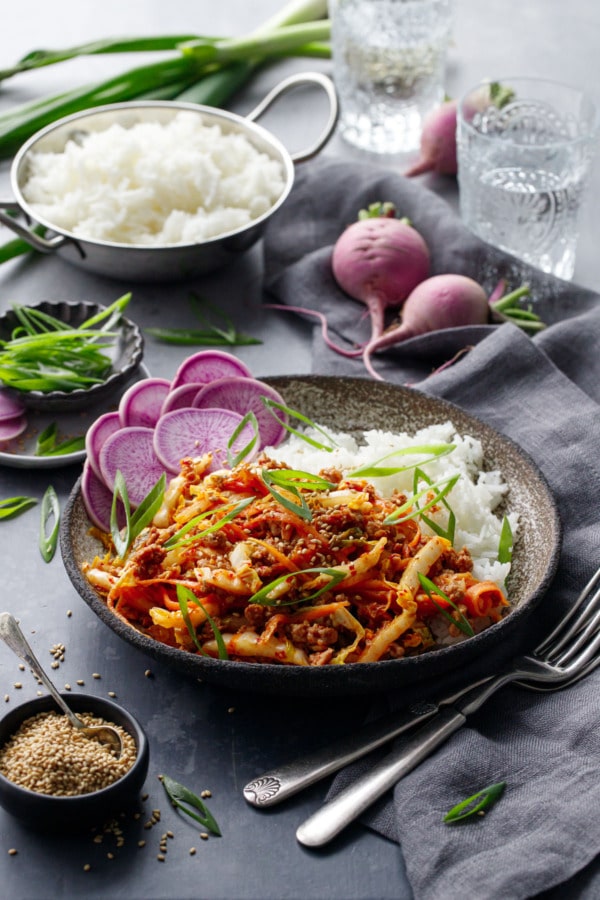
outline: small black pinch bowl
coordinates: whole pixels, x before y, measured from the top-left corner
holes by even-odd
[[[86,694],[70,693],[64,697],[75,713],[90,713],[123,728],[133,737],[137,748],[136,760],[124,776],[107,787],[91,793],[68,797],[60,797],[34,792],[16,784],[0,773],[0,806],[24,824],[39,830],[64,829],[71,831],[81,831],[101,825],[112,817],[135,806],[148,773],[149,759],[149,746],[147,737],[142,727],[132,714],[111,700]],[[4,745],[26,719],[43,712],[60,711],[52,696],[46,695],[26,702],[10,710],[0,721],[0,747]]]
[[[450,420],[459,434],[470,434],[482,443],[485,470],[500,469],[508,486],[505,510],[518,513],[520,526],[515,543],[507,589],[512,608],[502,620],[466,640],[413,657],[343,665],[293,666],[212,659],[159,643],[115,614],[82,574],[82,564],[103,551],[99,541],[92,537],[78,482],[75,486],[61,517],[61,554],[70,580],[82,598],[115,633],[144,652],[197,679],[239,690],[274,695],[312,697],[325,702],[332,697],[366,695],[392,690],[398,702],[408,703],[449,693],[455,687],[494,673],[500,666],[523,650],[531,636],[531,623],[557,569],[563,532],[557,506],[544,476],[529,455],[512,440],[450,402],[435,398],[413,389],[365,379],[313,375],[272,377],[263,379],[281,393],[290,406],[332,431],[358,433],[372,429],[413,433],[423,427]]]
[[[91,407],[117,394],[141,363],[144,351],[144,342],[141,330],[134,322],[122,315],[115,328],[118,332],[112,348],[105,351],[112,358],[112,367],[105,380],[89,387],[67,391],[58,390],[43,392],[38,390],[26,391],[7,389],[28,408],[43,411],[69,412]],[[87,320],[105,309],[102,305],[87,302],[46,301],[30,306],[55,318],[74,328],[78,327]],[[10,340],[12,331],[19,324],[15,312],[11,309],[0,316],[0,340]]]

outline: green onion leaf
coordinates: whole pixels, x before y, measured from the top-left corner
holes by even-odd
[[[261,476],[263,481],[269,492],[278,503],[293,513],[299,516],[306,521],[312,521],[312,513],[304,498],[296,487],[292,483],[285,484],[285,491],[298,499],[298,503],[296,503],[287,496],[280,493],[274,486],[278,482],[274,476],[273,470],[262,469]]]
[[[324,593],[332,589],[347,577],[347,573],[335,568],[321,567],[317,567],[299,570],[282,575],[265,586],[257,592],[248,600],[249,605],[253,603],[266,606],[287,606],[314,600]],[[330,575],[330,581],[318,590],[305,597],[288,600],[272,599],[269,595],[281,585],[294,579],[298,576],[313,573]]]
[[[230,437],[227,446],[227,456],[230,467],[234,468],[242,462],[252,451],[256,445],[259,439],[259,425],[254,411],[249,411],[242,419]],[[236,440],[249,423],[253,430],[253,436],[250,440],[237,454],[233,455],[233,447]]]
[[[196,596],[186,585],[178,584],[176,589],[178,601],[183,618],[191,638],[199,651],[203,656],[209,655],[204,651],[199,642],[192,622],[189,615],[188,602],[191,601],[202,609],[211,628],[217,644],[219,658],[227,660],[229,658],[225,644],[221,633],[216,624],[202,603]]]
[[[419,445],[395,450],[387,454],[368,466],[354,470],[347,477],[351,478],[366,477],[383,477],[400,473],[428,463],[452,452],[456,448],[455,444],[442,443],[444,444]],[[395,456],[422,454],[428,454],[428,458],[410,464],[406,466],[383,467],[379,464]]]
[[[35,448],[34,455],[39,456],[54,456],[68,454],[81,451],[85,449],[85,436],[80,436],[68,439],[57,444],[56,440],[58,432],[57,425],[54,421],[38,435]]]
[[[25,496],[16,496],[0,500],[0,520],[7,520],[16,517],[24,512],[28,509],[37,504],[36,498]]]
[[[124,559],[137,536],[147,527],[162,504],[166,485],[166,475],[163,473],[132,514],[126,484],[121,471],[117,469],[111,509],[110,524],[111,534],[118,558]],[[120,499],[125,515],[125,526],[123,530],[119,529],[118,520],[118,503]]]
[[[194,313],[203,325],[204,329],[187,329],[147,328],[146,332],[158,340],[166,343],[183,345],[230,346],[261,344],[260,340],[249,336],[237,331],[231,318],[222,311],[209,304],[208,301],[192,294],[190,298],[190,304]],[[225,327],[220,327],[208,321],[201,308],[201,304],[208,306],[213,314],[222,320]]]
[[[318,475],[300,470],[284,469],[275,469],[273,470],[264,470],[269,472],[270,482],[285,488],[289,488],[291,486],[303,488],[310,491],[329,490],[336,488],[336,484]]]
[[[201,799],[195,795],[192,791],[176,781],[165,775],[160,775],[159,778],[173,806],[189,816],[198,822],[216,836],[221,836],[221,831],[215,819]]]
[[[49,485],[42,499],[40,521],[39,546],[41,554],[45,562],[49,563],[54,556],[56,551],[58,540],[60,524],[60,508],[58,498],[55,490],[53,486]],[[55,522],[49,531],[49,527],[48,523]]]
[[[473,816],[478,815],[498,801],[504,791],[506,784],[505,780],[493,784],[481,790],[457,804],[444,816],[443,821],[448,824],[452,824],[464,821]]]
[[[426,576],[418,572],[419,581],[423,590],[442,614],[450,623],[455,625],[465,634],[470,637],[474,636],[474,631],[471,625],[452,600],[437,586]],[[458,617],[456,618],[449,614],[445,608],[435,600],[434,594],[436,594],[445,601],[458,613]]]
[[[383,525],[394,524],[416,518],[432,507],[442,500],[445,495],[449,493],[460,478],[460,472],[452,476],[434,483],[430,483],[427,487],[416,493],[408,500],[383,520]],[[432,499],[422,507],[418,507],[416,503],[421,497],[429,493],[433,489],[434,495]],[[415,510],[409,512],[414,506]]]
[[[289,433],[293,434],[300,438],[310,445],[314,447],[328,452],[332,452],[336,444],[332,437],[323,429],[306,416],[295,410],[270,398],[263,396],[261,399],[266,408],[281,426]],[[328,443],[324,444],[295,429],[291,426],[275,412],[276,409],[294,419],[312,428],[324,436]]]
[[[513,543],[513,535],[509,520],[506,516],[504,516],[500,535],[497,559],[499,563],[509,563],[512,561]]]
[[[444,496],[440,496],[439,499],[448,512],[448,523],[445,529],[439,524],[429,517],[424,514],[423,509],[419,508],[417,503],[422,521],[426,523],[438,536],[445,538],[454,544],[456,521],[456,516]],[[432,481],[422,469],[418,468],[414,471],[413,486],[413,494],[417,494],[419,481],[423,480],[431,487]]]
[[[165,549],[172,549],[177,546],[187,546],[219,530],[252,503],[256,498],[253,496],[243,499],[234,504],[228,503],[210,509],[193,518],[170,537],[163,545]],[[193,528],[203,520],[212,515],[222,511],[226,511],[224,516],[201,531],[187,538],[184,536]]]

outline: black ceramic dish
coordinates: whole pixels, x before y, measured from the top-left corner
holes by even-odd
[[[84,830],[95,825],[101,825],[115,815],[135,806],[147,775],[149,763],[149,746],[144,730],[131,713],[112,701],[86,694],[69,693],[65,699],[74,712],[89,712],[123,728],[134,738],[137,748],[137,756],[133,765],[123,777],[104,789],[75,797],[59,797],[34,792],[17,785],[0,774],[0,804],[4,809],[26,825],[43,830],[53,828],[73,831]],[[51,696],[44,696],[26,702],[10,710],[0,721],[0,746],[4,745],[11,735],[16,732],[24,720],[39,713],[59,709]]]
[[[144,344],[142,334],[138,326],[128,318],[122,316],[117,327],[119,332],[113,348],[110,352],[112,360],[112,368],[107,378],[102,382],[83,389],[79,389],[69,392],[58,390],[48,392],[36,391],[11,391],[27,408],[45,411],[74,411],[93,406],[105,400],[118,392],[129,379],[142,361]],[[101,311],[106,307],[88,302],[45,301],[31,306],[75,328]],[[18,324],[18,320],[13,309],[0,316],[0,339],[5,340],[9,339],[13,330]]]
[[[77,483],[63,512],[61,534],[62,557],[72,583],[86,602],[113,631],[151,656],[164,661],[192,676],[241,690],[321,698],[392,690],[403,695],[424,697],[445,690],[453,681],[491,673],[498,664],[514,655],[527,638],[529,619],[546,592],[557,566],[561,542],[561,525],[556,505],[545,480],[533,461],[513,442],[454,405],[410,389],[370,380],[315,376],[264,379],[282,394],[290,406],[333,430],[357,432],[373,428],[413,432],[424,426],[451,420],[459,433],[473,435],[483,443],[486,469],[500,468],[510,488],[506,506],[520,516],[520,534],[514,546],[513,563],[508,588],[513,608],[507,617],[471,639],[419,656],[372,663],[302,667],[233,662],[203,657],[158,643],[117,617],[96,593],[81,572],[82,563],[102,551],[99,543],[88,534],[89,524]]]

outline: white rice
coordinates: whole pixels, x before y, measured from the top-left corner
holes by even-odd
[[[283,167],[280,162],[257,150],[242,132],[225,133],[218,124],[205,125],[200,114],[180,110],[168,124],[153,122],[138,123],[128,129],[116,124],[102,131],[89,133],[79,141],[68,141],[62,153],[34,152],[29,153],[30,173],[22,194],[40,217],[82,238],[150,246],[200,242],[246,226],[271,208],[285,187]]]
[[[458,473],[460,478],[445,498],[457,518],[453,545],[458,551],[467,546],[473,559],[473,575],[480,580],[491,580],[504,590],[511,563],[498,563],[497,557],[503,518],[496,511],[509,490],[500,471],[482,471],[483,453],[481,442],[470,435],[459,435],[450,421],[424,428],[411,435],[404,433],[396,434],[379,430],[365,431],[359,443],[352,435],[329,432],[337,445],[332,452],[315,448],[299,437],[292,435],[279,447],[265,449],[267,455],[294,468],[316,474],[322,470],[336,468],[347,474],[360,467],[374,464],[393,451],[415,446],[450,443],[456,446],[452,452],[419,466],[433,482],[447,479]],[[414,472],[412,468],[406,471],[385,477],[366,477],[383,496],[389,496],[396,490],[412,497]],[[431,457],[430,453],[393,456],[379,465],[404,466]],[[428,511],[427,516],[445,527],[448,513],[441,504],[438,512]],[[517,534],[518,518],[514,513],[507,515],[515,538]],[[305,434],[324,444],[323,435],[309,428]],[[432,533],[424,522],[419,522],[424,533]]]

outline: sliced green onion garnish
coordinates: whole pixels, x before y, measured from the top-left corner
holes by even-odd
[[[255,447],[259,439],[259,425],[255,413],[250,410],[242,419],[232,434],[227,445],[227,456],[230,467],[234,468],[242,462],[252,451]],[[253,435],[250,440],[237,454],[233,455],[233,446],[236,440],[248,424],[253,428]]]
[[[288,573],[275,579],[253,595],[247,602],[267,606],[287,606],[314,600],[324,593],[332,589],[347,577],[347,573],[335,568],[315,567],[300,570]],[[298,576],[313,573],[330,575],[330,581],[321,588],[305,597],[288,600],[272,599],[269,595],[277,588],[284,583],[294,579]]]
[[[311,491],[328,490],[336,488],[336,484],[318,475],[300,470],[284,469],[274,469],[272,470],[263,470],[269,472],[270,482],[286,488],[291,486]]]
[[[439,536],[449,540],[452,544],[454,543],[456,523],[456,516],[443,495],[439,499],[448,512],[448,523],[445,529],[439,524],[429,517],[424,514],[423,509],[419,508],[417,503],[422,521],[426,524]],[[413,493],[417,495],[419,481],[424,481],[431,486],[433,482],[425,472],[419,468],[414,470],[413,485]]]
[[[44,494],[41,505],[39,543],[40,552],[45,562],[49,563],[54,556],[56,551],[58,540],[60,524],[60,506],[56,492],[52,485],[49,485]],[[54,523],[49,531],[49,525]]]
[[[216,532],[235,517],[256,499],[253,495],[234,504],[228,503],[210,509],[193,518],[167,540],[163,545],[165,549],[172,549],[178,546],[185,546],[190,545],[208,535]],[[222,511],[226,512],[220,519],[200,531],[186,538],[187,534],[197,525],[208,517]]]
[[[453,476],[428,485],[428,486],[417,493],[384,519],[382,524],[387,525],[410,520],[422,515],[426,511],[441,501],[444,496],[449,493],[460,478],[460,472]],[[432,499],[422,507],[416,506],[414,510],[410,512],[417,500],[434,490],[434,495]]]
[[[206,300],[191,294],[190,303],[196,316],[205,327],[201,329],[184,329],[150,328],[146,329],[146,333],[165,343],[184,345],[227,346],[233,346],[261,344],[260,340],[249,336],[237,331],[231,318],[222,311],[217,309]],[[212,313],[220,318],[223,322],[225,327],[220,327],[209,322],[200,307],[201,303],[209,307]]]
[[[201,824],[205,828],[217,836],[221,836],[221,831],[215,819],[201,799],[184,786],[165,775],[160,775],[159,778],[163,785],[172,805]]]
[[[229,659],[225,644],[221,633],[216,624],[202,603],[190,589],[184,585],[178,584],[176,588],[178,601],[181,612],[189,634],[199,652],[206,657],[208,654],[203,649],[199,641],[194,627],[189,615],[188,602],[192,602],[199,606],[205,614],[211,628],[217,644],[219,659]]]
[[[38,435],[34,455],[39,456],[51,456],[62,455],[77,452],[85,449],[85,436],[80,436],[68,439],[59,443],[56,442],[58,432],[57,425],[54,421]]]
[[[513,535],[509,520],[506,516],[503,517],[501,532],[499,541],[498,554],[497,558],[499,563],[509,563],[512,561],[513,543]]]
[[[481,790],[457,804],[444,816],[443,821],[448,824],[462,822],[473,816],[483,814],[484,810],[488,808],[498,801],[505,789],[506,782],[502,781],[491,785]]]
[[[347,477],[351,478],[368,477],[383,477],[400,473],[428,463],[449,454],[455,449],[456,444],[445,444],[417,445],[392,451],[380,458],[372,464],[352,471]],[[428,454],[428,458],[422,459],[406,466],[395,466],[381,467],[381,463],[393,457],[403,455],[414,455],[417,454]]]
[[[261,475],[263,481],[269,492],[277,502],[289,511],[299,516],[306,521],[312,521],[312,513],[304,498],[296,487],[292,484],[285,484],[285,490],[299,501],[297,503],[278,491],[274,485],[278,483],[273,476],[273,470],[263,469]]]
[[[132,515],[126,484],[121,471],[117,470],[110,517],[110,526],[113,543],[118,556],[124,559],[135,539],[151,521],[163,502],[167,476],[163,473],[139,505]],[[119,499],[122,504],[125,516],[125,525],[123,529],[119,529],[118,520],[118,503]]]
[[[270,398],[264,396],[261,398],[263,403],[279,424],[289,433],[293,434],[300,438],[310,445],[314,447],[328,452],[332,452],[336,445],[332,437],[323,429],[306,416],[295,410]],[[328,443],[324,444],[310,437],[294,428],[274,411],[277,410],[302,423],[322,434]]]
[[[431,580],[421,573],[418,573],[419,581],[423,590],[438,609],[441,614],[452,624],[456,625],[463,633],[470,637],[474,636],[474,630],[468,621],[452,600],[437,586]],[[442,605],[435,600],[434,594],[436,594],[445,601],[458,613],[458,617],[454,618]]]
[[[24,512],[28,509],[37,504],[37,499],[33,497],[23,496],[16,496],[0,500],[0,520],[7,520],[16,517]]]

